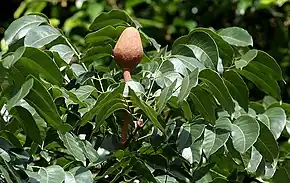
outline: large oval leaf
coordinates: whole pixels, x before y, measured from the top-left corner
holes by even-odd
[[[273,162],[277,157],[278,159],[279,152],[279,148],[277,143],[273,135],[269,129],[265,124],[260,122],[260,134],[258,138],[256,143],[254,145],[256,148],[262,155],[265,160],[269,162]]]
[[[208,121],[212,123],[214,123],[216,119],[215,110],[217,106],[216,105],[215,100],[211,94],[204,90],[199,86],[195,86],[197,87],[193,88],[189,96],[191,100],[196,107],[196,109],[206,121]]]
[[[37,112],[46,122],[56,129],[61,131],[64,132],[68,131],[72,128],[67,124],[62,122],[56,107],[50,94],[49,93],[41,83],[40,81],[32,76],[29,77],[32,77],[34,81],[33,86],[30,90],[29,94],[24,98]]]
[[[64,181],[65,177],[65,173],[63,169],[63,168],[58,165],[53,165],[46,168],[43,168],[41,167],[38,172],[38,175],[40,175],[40,180],[38,180],[42,183],[42,182],[51,183],[59,183]]]
[[[203,145],[202,146],[204,152],[207,157],[208,157],[213,154],[221,147],[226,143],[230,135],[231,129],[231,121],[227,118],[219,118],[215,123],[215,127],[212,129],[205,129]]]
[[[59,45],[55,45],[49,49],[50,51],[57,52],[61,58],[62,59],[68,64],[69,64],[72,59],[74,54],[75,54],[72,49],[68,46],[63,44],[57,44]]]
[[[43,23],[47,23],[48,22],[47,19],[41,16],[35,15],[26,15],[12,22],[5,32],[4,34],[4,38],[7,45],[11,45],[12,44],[18,40],[22,38],[26,35],[28,31],[34,28]]]
[[[263,70],[256,65],[251,62],[247,65],[248,66],[239,71],[239,69],[236,71],[252,82],[262,91],[280,100],[281,98],[280,93],[280,89],[278,84],[274,78],[271,75],[267,74],[264,73]]]
[[[199,72],[197,67],[196,69],[194,69],[191,73],[186,75],[183,79],[181,84],[181,88],[178,96],[178,101],[179,105],[185,98],[186,100],[192,88],[196,86],[198,83],[198,74]]]
[[[13,55],[6,56],[3,62],[3,66],[8,69],[16,69],[17,71],[21,72],[21,74],[25,77],[21,79],[24,80],[28,75],[32,75],[38,78],[41,76],[53,84],[60,85],[62,85],[62,80],[63,78],[61,73],[59,69],[53,60],[47,54],[43,52],[38,49],[30,47],[19,47]],[[15,66],[15,68],[12,68],[12,66]],[[14,78],[17,79],[18,81],[18,78]]]
[[[223,75],[225,83],[230,92],[230,93],[234,99],[238,102],[240,106],[244,108],[247,112],[248,108],[249,102],[249,92],[248,88],[246,84],[242,78],[239,74],[232,70],[229,70],[225,72],[224,71]]]
[[[40,48],[46,45],[54,40],[60,36],[61,36],[61,32],[56,29],[48,25],[43,25],[41,26],[40,26],[30,30],[24,40],[24,45],[27,46],[38,48]]]
[[[285,127],[286,123],[286,116],[285,112],[282,108],[278,107],[274,107],[267,110],[266,110],[264,114],[268,117],[270,122],[270,126],[268,126],[272,132],[276,140],[280,137],[281,134]]]
[[[232,125],[232,133],[231,133],[233,141],[234,148],[241,153],[244,153],[256,142],[260,132],[260,127],[258,122],[253,118],[247,115],[243,115],[236,119]]]
[[[230,28],[221,29],[218,33],[222,38],[230,44],[236,46],[253,46],[253,40],[250,34],[245,30],[241,28],[237,27],[228,27]]]
[[[78,142],[76,137],[75,137],[71,134],[67,132],[68,133],[58,133],[59,137],[62,141],[64,145],[67,149],[70,154],[78,161],[82,161],[80,162],[85,163],[86,160],[83,149],[82,148],[80,143]]]
[[[209,69],[203,69],[199,74],[199,78],[206,84],[205,88],[214,95],[221,104],[230,114],[234,112],[234,103],[232,98],[224,82],[217,72],[214,71]]]
[[[206,28],[197,28],[193,30],[196,31],[203,31],[207,33],[213,38],[217,45],[219,53],[220,58],[221,57],[223,65],[224,66],[226,67],[232,64],[233,59],[234,55],[234,51],[232,47],[219,35],[210,29]]]

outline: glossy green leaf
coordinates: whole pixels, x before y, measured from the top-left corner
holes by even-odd
[[[69,64],[73,57],[75,53],[73,51],[69,46],[62,44],[57,44],[59,45],[55,45],[49,49],[50,51],[57,52],[62,59],[63,60],[68,64]]]
[[[104,93],[100,95],[99,96],[97,101],[93,108],[85,114],[82,118],[79,125],[83,126],[96,115],[96,123],[97,121],[95,128],[99,128],[107,117],[115,111],[118,110],[122,109],[126,109],[126,107],[125,103],[122,99],[122,93],[124,89],[124,85],[119,86],[119,87],[112,91]]]
[[[94,148],[90,142],[86,141],[83,141],[79,142],[79,143],[86,157],[87,158],[88,158],[91,163],[92,163],[96,162],[99,158],[99,156],[97,152]]]
[[[241,107],[247,111],[248,110],[249,100],[249,92],[248,88],[246,84],[240,75],[236,73],[236,72],[232,70],[229,70],[223,73],[223,75],[224,81],[232,97],[238,102]]]
[[[257,140],[260,133],[260,127],[258,122],[253,118],[247,115],[243,115],[236,119],[232,125],[232,134],[231,132],[234,148],[241,153],[245,153]]]
[[[263,157],[255,147],[252,147],[251,154],[251,158],[246,169],[250,172],[253,173],[255,173],[257,171],[258,167],[259,166],[261,162]]]
[[[24,80],[28,75],[32,75],[38,78],[41,76],[53,84],[60,85],[62,85],[62,75],[59,69],[52,59],[47,54],[43,52],[38,49],[30,47],[19,47],[14,53],[14,54],[6,57],[3,62],[3,66],[8,69],[15,69],[19,71],[23,76],[22,80]],[[11,67],[14,66],[13,68]]]
[[[176,142],[178,150],[180,151],[185,148],[189,147],[203,134],[205,127],[201,120],[200,120],[195,123],[191,124],[189,123],[185,123],[181,126],[179,131],[178,134],[177,140]]]
[[[91,171],[84,167],[75,167],[69,170],[69,172],[73,174],[75,178],[76,182],[77,183],[93,183],[93,176],[91,172]]]
[[[237,70],[238,72],[239,73],[252,82],[262,91],[278,99],[280,99],[281,98],[280,93],[280,89],[277,82],[274,79],[271,75],[267,74],[265,74],[261,68],[254,64],[250,62],[247,66],[241,70]]]
[[[248,46],[253,46],[253,40],[250,34],[245,30],[241,28],[237,27],[228,27],[230,28],[221,29],[218,33],[222,38],[230,44],[236,46],[243,46],[241,47]]]
[[[185,119],[189,121],[192,121],[193,116],[189,103],[185,100],[180,104],[181,108],[181,109],[183,112]]]
[[[203,64],[196,59],[192,57],[189,57],[181,55],[173,55],[169,60],[174,66],[174,70],[182,74],[182,75],[186,75],[187,73],[187,69],[192,72],[194,69],[198,68],[199,70],[200,71],[206,68]]]
[[[72,173],[70,172],[65,172],[65,176],[64,183],[77,183]]]
[[[248,52],[241,56],[241,58],[239,60],[235,61],[235,64],[236,68],[241,69],[245,67],[246,66],[257,57],[258,53],[258,51],[254,49],[255,50],[249,50]]]
[[[77,161],[82,161],[80,162],[85,163],[86,159],[83,149],[82,150],[81,146],[76,137],[75,137],[71,134],[67,132],[65,133],[58,133],[59,137],[62,141],[64,145],[68,151]]]
[[[187,37],[186,41],[182,44],[176,45],[176,47],[173,47],[172,54],[177,55],[181,55],[188,56],[183,54],[189,51],[190,50],[194,55],[205,67],[213,69],[217,69],[216,68],[218,62],[218,58],[219,56],[217,46],[213,39],[212,38],[208,33],[200,31],[192,31]],[[184,50],[184,49],[188,49],[189,50]]]
[[[42,139],[39,128],[38,127],[33,117],[30,112],[26,109],[22,107],[18,106],[17,106],[12,109],[12,113],[11,115],[19,121],[24,128],[24,130],[27,136],[34,141],[39,144],[41,144],[42,143]]]
[[[232,47],[219,35],[213,31],[207,28],[195,28],[194,30],[198,31],[202,31],[208,33],[214,40],[217,45],[219,53],[220,58],[221,57],[223,65],[226,66],[232,65],[231,64],[233,60],[234,55],[234,51]]]
[[[278,159],[279,152],[279,148],[277,143],[273,135],[269,129],[266,125],[260,122],[260,134],[258,138],[256,143],[254,144],[255,148],[259,151],[265,160],[269,162],[273,162],[277,157]]]
[[[205,88],[214,95],[221,104],[230,114],[234,112],[234,103],[232,98],[224,82],[220,76],[216,72],[209,69],[205,69],[200,72],[199,77],[206,85]]]
[[[30,106],[34,107],[38,114],[49,124],[56,129],[65,132],[71,129],[71,127],[67,124],[63,123],[60,117],[56,107],[51,96],[39,80],[31,76],[34,80],[33,85],[29,93],[24,99],[28,102]]]
[[[180,91],[178,97],[178,103],[180,104],[183,100],[187,98],[192,88],[196,86],[198,83],[198,74],[199,72],[197,68],[195,69],[194,69],[191,73],[187,75],[183,78]]]
[[[10,45],[14,43],[18,40],[26,36],[27,32],[30,32],[28,31],[35,28],[39,25],[43,23],[47,23],[48,21],[47,19],[41,16],[35,15],[26,15],[12,22],[5,32],[4,34],[4,38],[7,45]]]
[[[138,98],[134,91],[130,89],[129,94],[130,98],[132,102],[133,106],[140,108],[152,123],[152,124],[164,133],[165,133],[165,131],[164,126],[165,126],[164,122],[159,120],[157,112],[151,107],[147,104]]]
[[[18,90],[17,94],[12,97],[7,103],[6,108],[7,110],[11,110],[13,107],[17,105],[17,103],[27,95],[28,95],[28,94],[33,86],[33,80],[32,78],[28,80],[21,86],[21,87],[19,91]]]
[[[178,183],[178,181],[174,178],[168,175],[159,175],[161,176],[156,176],[155,178],[157,181],[157,183]]]
[[[268,54],[262,51],[253,49],[254,50],[249,50],[246,54],[242,55],[241,59],[235,62],[236,68],[241,69],[242,69],[247,66],[250,62],[258,68],[265,74],[270,74],[273,78],[277,80],[281,80],[283,79],[282,72],[280,67],[273,57],[272,57]]]
[[[48,25],[42,25],[40,26],[39,26],[30,30],[27,34],[24,40],[24,45],[30,47],[40,48],[48,44],[53,41],[61,35],[60,31]]]
[[[227,118],[218,118],[215,123],[215,127],[212,129],[205,129],[204,135],[204,139],[202,147],[205,154],[208,157],[213,154],[226,143],[230,135],[231,129],[231,121]]]
[[[90,45],[104,44],[102,43],[106,42],[110,42],[114,41],[117,36],[117,34],[116,29],[112,26],[110,25],[88,34],[85,38],[86,43]]]
[[[215,112],[216,105],[215,100],[208,92],[204,90],[199,86],[193,88],[189,96],[190,98],[190,99],[196,107],[196,109],[206,121],[208,121],[212,123],[214,123],[216,119]]]
[[[286,183],[290,181],[290,161],[289,159],[285,161],[282,166],[278,168],[278,169],[275,173],[273,178],[273,182],[276,183]]]
[[[93,22],[90,26],[90,30],[97,30],[109,25],[113,26],[124,25],[134,25],[133,21],[125,12],[125,11],[114,9],[108,12],[104,12],[99,15],[95,18]]]
[[[286,116],[285,112],[282,108],[278,107],[272,107],[274,108],[267,109],[264,114],[269,118],[270,126],[268,126],[272,132],[276,140],[280,137],[281,134],[285,127],[286,123]]]
[[[58,165],[51,165],[51,166],[44,168],[41,167],[38,172],[38,173],[40,176],[40,182],[59,183],[64,181],[65,177],[65,173],[63,169],[63,168]]]
[[[166,104],[171,97],[172,97],[173,91],[176,85],[177,80],[175,80],[170,86],[166,87],[162,90],[157,102],[157,110],[158,108],[157,112],[158,114],[163,110],[166,105]]]
[[[71,92],[76,95],[77,98],[81,101],[83,101],[89,97],[96,89],[96,88],[90,85],[83,85],[85,86],[80,86],[79,88],[74,91]]]

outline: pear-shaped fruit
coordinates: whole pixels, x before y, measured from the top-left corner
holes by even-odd
[[[137,66],[140,62],[142,58],[143,54],[143,49],[141,39],[138,30],[133,27],[128,27],[123,31],[118,40],[114,48],[113,52],[114,58],[117,64],[124,70],[130,71]]]

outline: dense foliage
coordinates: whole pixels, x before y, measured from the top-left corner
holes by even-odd
[[[1,78],[0,161],[1,179],[9,183],[26,181],[33,182],[130,182],[136,180],[143,182],[269,182],[290,182],[289,142],[290,124],[288,120],[290,113],[289,105],[281,101],[279,84],[283,84],[282,72],[276,61],[264,51],[253,49],[253,39],[247,31],[238,27],[223,28],[217,31],[199,27],[174,41],[171,50],[161,46],[142,31],[142,26],[123,11],[114,10],[98,15],[90,26],[90,32],[84,37],[85,43],[81,52],[64,34],[62,30],[53,27],[43,14],[32,14],[21,17],[13,22],[5,32],[4,39],[7,48],[1,57]],[[141,62],[132,74],[132,80],[126,83],[122,79],[122,70],[117,66],[112,57],[112,50],[120,33],[128,26],[137,27],[140,33],[145,54]],[[120,146],[120,129],[125,111],[129,112],[132,120],[129,131],[129,137],[125,146]],[[264,101],[249,101],[250,96],[247,83],[251,82],[265,95]]]

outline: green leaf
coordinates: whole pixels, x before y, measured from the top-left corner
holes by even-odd
[[[67,149],[70,154],[78,161],[81,161],[84,165],[86,160],[83,149],[81,147],[80,143],[78,142],[76,137],[75,137],[71,134],[67,132],[65,133],[58,133],[59,137],[62,141],[64,145]]]
[[[178,72],[183,75],[187,75],[187,69],[191,72],[193,72],[194,69],[198,68],[200,71],[206,68],[205,66],[196,59],[192,57],[188,57],[180,55],[173,55],[171,56],[173,57],[168,60],[174,65],[174,69],[177,73]]]
[[[7,168],[5,168],[1,165],[0,165],[1,179],[2,181],[2,175],[4,177],[7,182],[8,183],[13,183],[10,177],[9,172],[5,169]]]
[[[16,136],[14,134],[7,130],[4,131],[3,129],[1,132],[0,130],[0,137],[4,138],[6,140],[10,143],[15,147],[18,148],[22,148],[22,146],[20,142]]]
[[[77,183],[72,173],[70,172],[65,172],[65,176],[64,183]]]
[[[260,164],[262,160],[263,156],[259,153],[253,145],[252,147],[251,154],[251,158],[246,169],[250,172],[253,173],[255,173],[257,171],[258,167]]]
[[[239,60],[235,61],[235,64],[236,68],[241,69],[245,67],[246,66],[257,57],[258,53],[258,51],[254,49],[255,50],[249,50],[246,54],[242,55],[242,56]]]
[[[187,37],[186,44],[180,44],[173,48],[172,53],[172,54],[177,55],[182,55],[186,56],[188,55],[184,55],[184,49],[181,48],[185,46],[190,49],[195,56],[205,67],[213,69],[217,69],[216,68],[218,61],[218,51],[216,43],[214,41],[209,34],[201,31],[192,31]]]
[[[247,115],[243,115],[236,119],[232,125],[232,134],[231,132],[234,148],[241,153],[244,153],[256,142],[259,135],[260,129],[259,123],[253,118]]]
[[[112,10],[108,12],[104,12],[97,16],[94,20],[89,29],[92,30],[96,30],[100,29],[109,25],[113,26],[124,25],[128,26],[129,25],[134,25],[134,23],[132,19],[127,15],[125,11],[113,9],[114,10]]]
[[[236,46],[243,46],[241,47],[249,46],[253,46],[253,40],[250,34],[245,30],[241,28],[237,27],[228,27],[230,28],[221,29],[218,33],[222,38],[230,44]]]
[[[214,95],[221,104],[230,114],[234,112],[234,103],[230,94],[224,82],[217,72],[213,71],[209,69],[205,69],[200,72],[199,77],[205,84],[206,82],[206,89]]]
[[[235,62],[236,68],[241,69],[245,67],[251,62],[251,64],[256,65],[254,66],[258,68],[265,74],[270,74],[274,79],[278,80],[282,80],[283,78],[281,69],[279,65],[273,57],[272,57],[268,54],[262,51],[258,50],[250,50],[244,55],[242,55],[241,59]]]
[[[125,85],[125,90],[124,88],[123,96],[127,97],[129,92],[129,88],[133,90],[136,94],[137,96],[141,96],[143,93],[143,95],[145,94],[145,90],[142,84],[138,82],[131,80],[129,81],[127,81]]]
[[[276,82],[272,76],[268,74],[264,74],[264,71],[258,66],[250,62],[247,66],[241,70],[236,70],[246,78],[252,82],[262,91],[280,100],[281,96],[280,95],[280,89],[277,82]]]
[[[247,111],[248,110],[249,100],[249,92],[248,88],[246,84],[240,75],[236,73],[236,72],[232,70],[228,70],[223,73],[224,81],[226,85],[229,90],[232,97],[238,102],[241,107]]]
[[[73,57],[75,53],[73,51],[69,46],[62,44],[57,44],[59,45],[55,45],[49,49],[50,51],[57,52],[61,58],[63,60],[68,64],[69,64]]]
[[[26,109],[22,107],[18,106],[14,107],[11,113],[12,116],[17,119],[24,128],[24,130],[27,136],[32,140],[39,144],[43,143],[42,142],[42,139],[40,133],[40,131],[33,117],[30,112]]]
[[[58,165],[52,165],[50,166],[45,168],[41,167],[38,172],[38,173],[40,176],[40,182],[58,183],[63,182],[65,178],[65,173],[63,169],[63,168]]]
[[[281,134],[285,127],[286,123],[286,116],[285,112],[282,108],[278,107],[272,107],[274,108],[267,109],[264,114],[268,117],[270,122],[270,126],[268,126],[272,132],[276,140],[280,137]]]
[[[260,134],[255,144],[254,143],[255,148],[259,151],[265,160],[269,162],[273,162],[277,157],[278,159],[279,151],[278,145],[273,135],[269,129],[266,125],[260,122]]]
[[[207,28],[196,28],[193,30],[202,31],[208,33],[214,40],[217,45],[219,53],[220,58],[221,57],[223,65],[226,67],[226,66],[230,66],[232,63],[234,55],[234,51],[232,47],[219,35],[213,31]]]
[[[83,102],[86,99],[96,90],[96,88],[90,85],[83,85],[85,86],[81,86],[76,90],[71,92],[74,94],[75,94],[78,99]]]
[[[6,109],[9,111],[15,106],[17,105],[19,101],[25,97],[30,91],[33,86],[33,80],[32,78],[28,80],[21,86],[21,87],[19,91],[18,91],[16,95],[15,95],[7,102]]]
[[[143,175],[145,179],[151,182],[156,183],[157,183],[157,182],[154,177],[153,175],[148,168],[142,161],[138,160],[137,161],[134,166],[134,168],[138,174],[139,174]]]
[[[213,123],[215,122],[216,118],[215,113],[216,105],[215,100],[208,92],[204,90],[199,86],[198,86],[194,88],[193,88],[189,96],[191,101],[192,101],[197,110],[205,120],[210,122]]]
[[[94,32],[88,34],[85,38],[86,43],[90,45],[94,45],[101,44],[108,42],[110,42],[114,41],[117,36],[117,34],[116,30],[113,26],[109,25],[109,26],[104,27]]]
[[[130,89],[129,91],[129,95],[132,102],[133,106],[140,108],[153,124],[156,127],[164,133],[165,133],[165,131],[164,126],[165,126],[164,122],[159,120],[157,112],[151,107],[147,104],[138,98],[134,91]]]
[[[204,135],[204,139],[202,147],[206,156],[208,157],[213,154],[226,143],[230,135],[231,129],[231,121],[227,118],[219,118],[215,123],[215,127],[212,129],[205,129]]]
[[[174,178],[170,176],[166,175],[159,175],[161,176],[156,176],[155,178],[157,182],[158,183],[178,183],[178,181]]]
[[[39,25],[43,23],[47,23],[48,22],[47,19],[41,16],[35,15],[26,15],[12,22],[5,32],[4,34],[4,38],[6,43],[8,46],[14,43],[18,40],[22,38],[26,35],[28,31],[35,28]]]
[[[68,171],[73,174],[75,178],[76,182],[77,183],[93,183],[93,176],[91,172],[91,171],[84,167],[75,167],[72,169]]]
[[[86,141],[83,141],[79,142],[84,153],[86,157],[87,158],[88,158],[91,163],[94,163],[95,162],[100,158],[97,152],[94,148],[91,143],[85,140]]]
[[[273,178],[273,182],[276,183],[286,183],[290,181],[290,161],[289,159],[285,161],[282,166],[281,165],[275,173]]]
[[[180,91],[178,97],[178,103],[180,104],[183,100],[187,98],[192,88],[196,86],[198,83],[198,74],[199,72],[197,68],[195,69],[194,69],[191,73],[187,75],[183,78]]]
[[[121,109],[125,109],[127,108],[125,103],[123,100],[122,93],[124,89],[124,83],[117,88],[112,91],[107,92],[100,95],[99,96],[97,101],[93,108],[85,114],[82,118],[79,125],[83,126],[96,115],[96,121],[95,128],[98,129],[103,123],[106,118],[110,116],[113,112]]]
[[[42,25],[40,26],[30,30],[27,34],[24,40],[24,45],[30,47],[40,48],[48,44],[58,38],[62,34],[58,30],[48,25]]]
[[[24,80],[28,75],[32,75],[35,77],[39,78],[39,76],[41,76],[53,84],[58,85],[62,85],[62,80],[63,78],[61,73],[59,69],[52,59],[47,54],[43,52],[38,49],[30,47],[21,47],[16,50],[13,55],[10,55],[5,58],[3,62],[3,66],[8,69],[12,69],[14,68],[20,72],[25,77],[21,79]]]
[[[166,105],[166,104],[171,97],[172,97],[173,91],[176,85],[177,81],[176,79],[170,86],[166,87],[162,90],[157,102],[156,107],[157,105],[157,113],[160,114],[160,113],[164,108]]]
[[[52,98],[48,92],[38,79],[37,79],[32,76],[29,76],[34,79],[33,86],[29,93],[24,99],[28,102],[30,106],[34,107],[38,114],[49,124],[56,129],[61,131],[64,132],[68,131],[72,128],[67,124],[63,123],[60,117]]]
[[[200,120],[195,123],[192,124],[188,123],[184,123],[180,128],[177,139],[176,143],[177,145],[177,149],[180,151],[185,148],[189,147],[203,134],[205,127],[205,125]]]
[[[184,115],[185,119],[189,121],[192,121],[192,116],[193,118],[192,110],[191,112],[190,106],[188,102],[184,100],[180,105]]]

